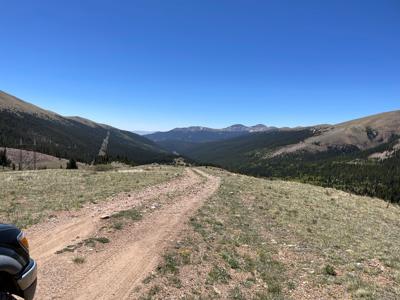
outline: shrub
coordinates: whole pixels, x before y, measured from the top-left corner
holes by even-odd
[[[66,169],[78,169],[77,163],[75,159],[71,158],[67,164]]]
[[[336,276],[337,274],[337,273],[334,268],[334,267],[328,264],[328,266],[327,264],[324,268],[324,273],[331,276]]]
[[[71,260],[76,264],[83,264],[85,262],[85,258],[83,257],[75,257]]]
[[[97,165],[93,165],[95,166],[93,167],[95,171],[102,172],[113,170],[113,166],[110,164],[95,164]]]

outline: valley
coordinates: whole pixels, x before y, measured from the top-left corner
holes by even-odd
[[[67,118],[41,109],[6,94],[0,94],[0,133],[3,149],[0,156],[3,166],[0,176],[0,218],[2,223],[11,223],[25,229],[31,242],[32,254],[39,264],[38,299],[235,299],[393,299],[400,297],[400,258],[398,254],[400,183],[399,121],[397,111],[336,125],[290,128],[234,125],[223,129],[199,127],[180,128],[166,133],[158,132],[144,137],[77,117]],[[67,169],[72,159],[77,159],[77,169]],[[18,145],[18,136],[29,142]]]
[[[165,133],[163,140],[157,142],[161,147],[178,152],[188,158],[201,165],[214,165],[231,171],[258,177],[275,178],[292,180],[340,189],[358,194],[382,198],[394,203],[400,203],[400,138],[400,111],[393,111],[359,119],[335,125],[318,125],[309,127],[291,128],[274,128],[255,132],[241,131],[236,137],[222,138],[212,141],[192,142],[194,136],[201,135],[201,131],[190,128],[186,130],[180,129],[190,135],[190,139],[184,136],[180,140],[168,139],[171,132]]]

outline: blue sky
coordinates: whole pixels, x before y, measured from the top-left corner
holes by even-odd
[[[338,122],[380,112],[400,109],[400,1],[396,0],[290,0],[239,1],[233,0],[151,0],[135,1],[71,0],[65,1],[43,0],[0,0],[0,89],[40,106],[65,115],[78,115],[129,130],[164,130],[179,126],[198,125],[222,127],[235,123],[291,126]]]

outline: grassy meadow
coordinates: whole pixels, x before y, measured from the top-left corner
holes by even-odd
[[[86,203],[103,201],[121,192],[128,192],[140,189],[166,181],[182,174],[182,168],[166,166],[145,166],[133,168],[119,168],[115,170],[99,166],[92,169],[80,170],[68,170],[60,169],[32,171],[14,171],[0,172],[0,221],[4,223],[12,223],[23,228],[43,220],[55,211],[79,209]]]

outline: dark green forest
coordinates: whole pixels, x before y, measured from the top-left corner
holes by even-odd
[[[189,156],[201,163],[210,164],[235,172],[260,177],[292,180],[335,188],[361,195],[365,195],[382,198],[394,203],[400,203],[400,151],[395,152],[393,156],[385,160],[369,159],[368,157],[373,153],[391,150],[398,141],[399,136],[393,136],[389,142],[365,151],[361,151],[356,146],[341,147],[340,149],[332,148],[324,152],[315,153],[303,152],[283,155],[270,158],[268,154],[279,147],[295,143],[314,134],[308,130],[290,131],[284,133],[271,133],[254,135],[213,144],[206,144],[190,153]]]
[[[362,195],[366,195],[381,198],[393,202],[400,203],[400,152],[395,153],[393,157],[382,161],[359,158],[354,158],[356,153],[344,153],[339,154],[332,150],[331,157],[327,159],[321,158],[311,158],[299,155],[289,155],[265,161],[258,165],[244,166],[240,166],[236,171],[247,174],[257,176],[297,180],[302,182],[315,184],[327,187],[331,187]],[[361,156],[365,155],[361,152],[357,153]]]
[[[134,164],[141,164],[155,162],[170,162],[175,156],[163,150],[156,144],[140,136],[133,133],[106,126],[89,126],[73,119],[65,118],[58,120],[53,120],[36,116],[36,115],[19,112],[18,114],[12,113],[5,111],[0,111],[0,147],[19,148],[27,150],[32,150],[62,158],[73,158],[82,162],[92,162],[97,156],[102,143],[108,132],[110,132],[110,136],[107,151],[110,158],[128,161]],[[22,146],[19,144],[22,140]]]

